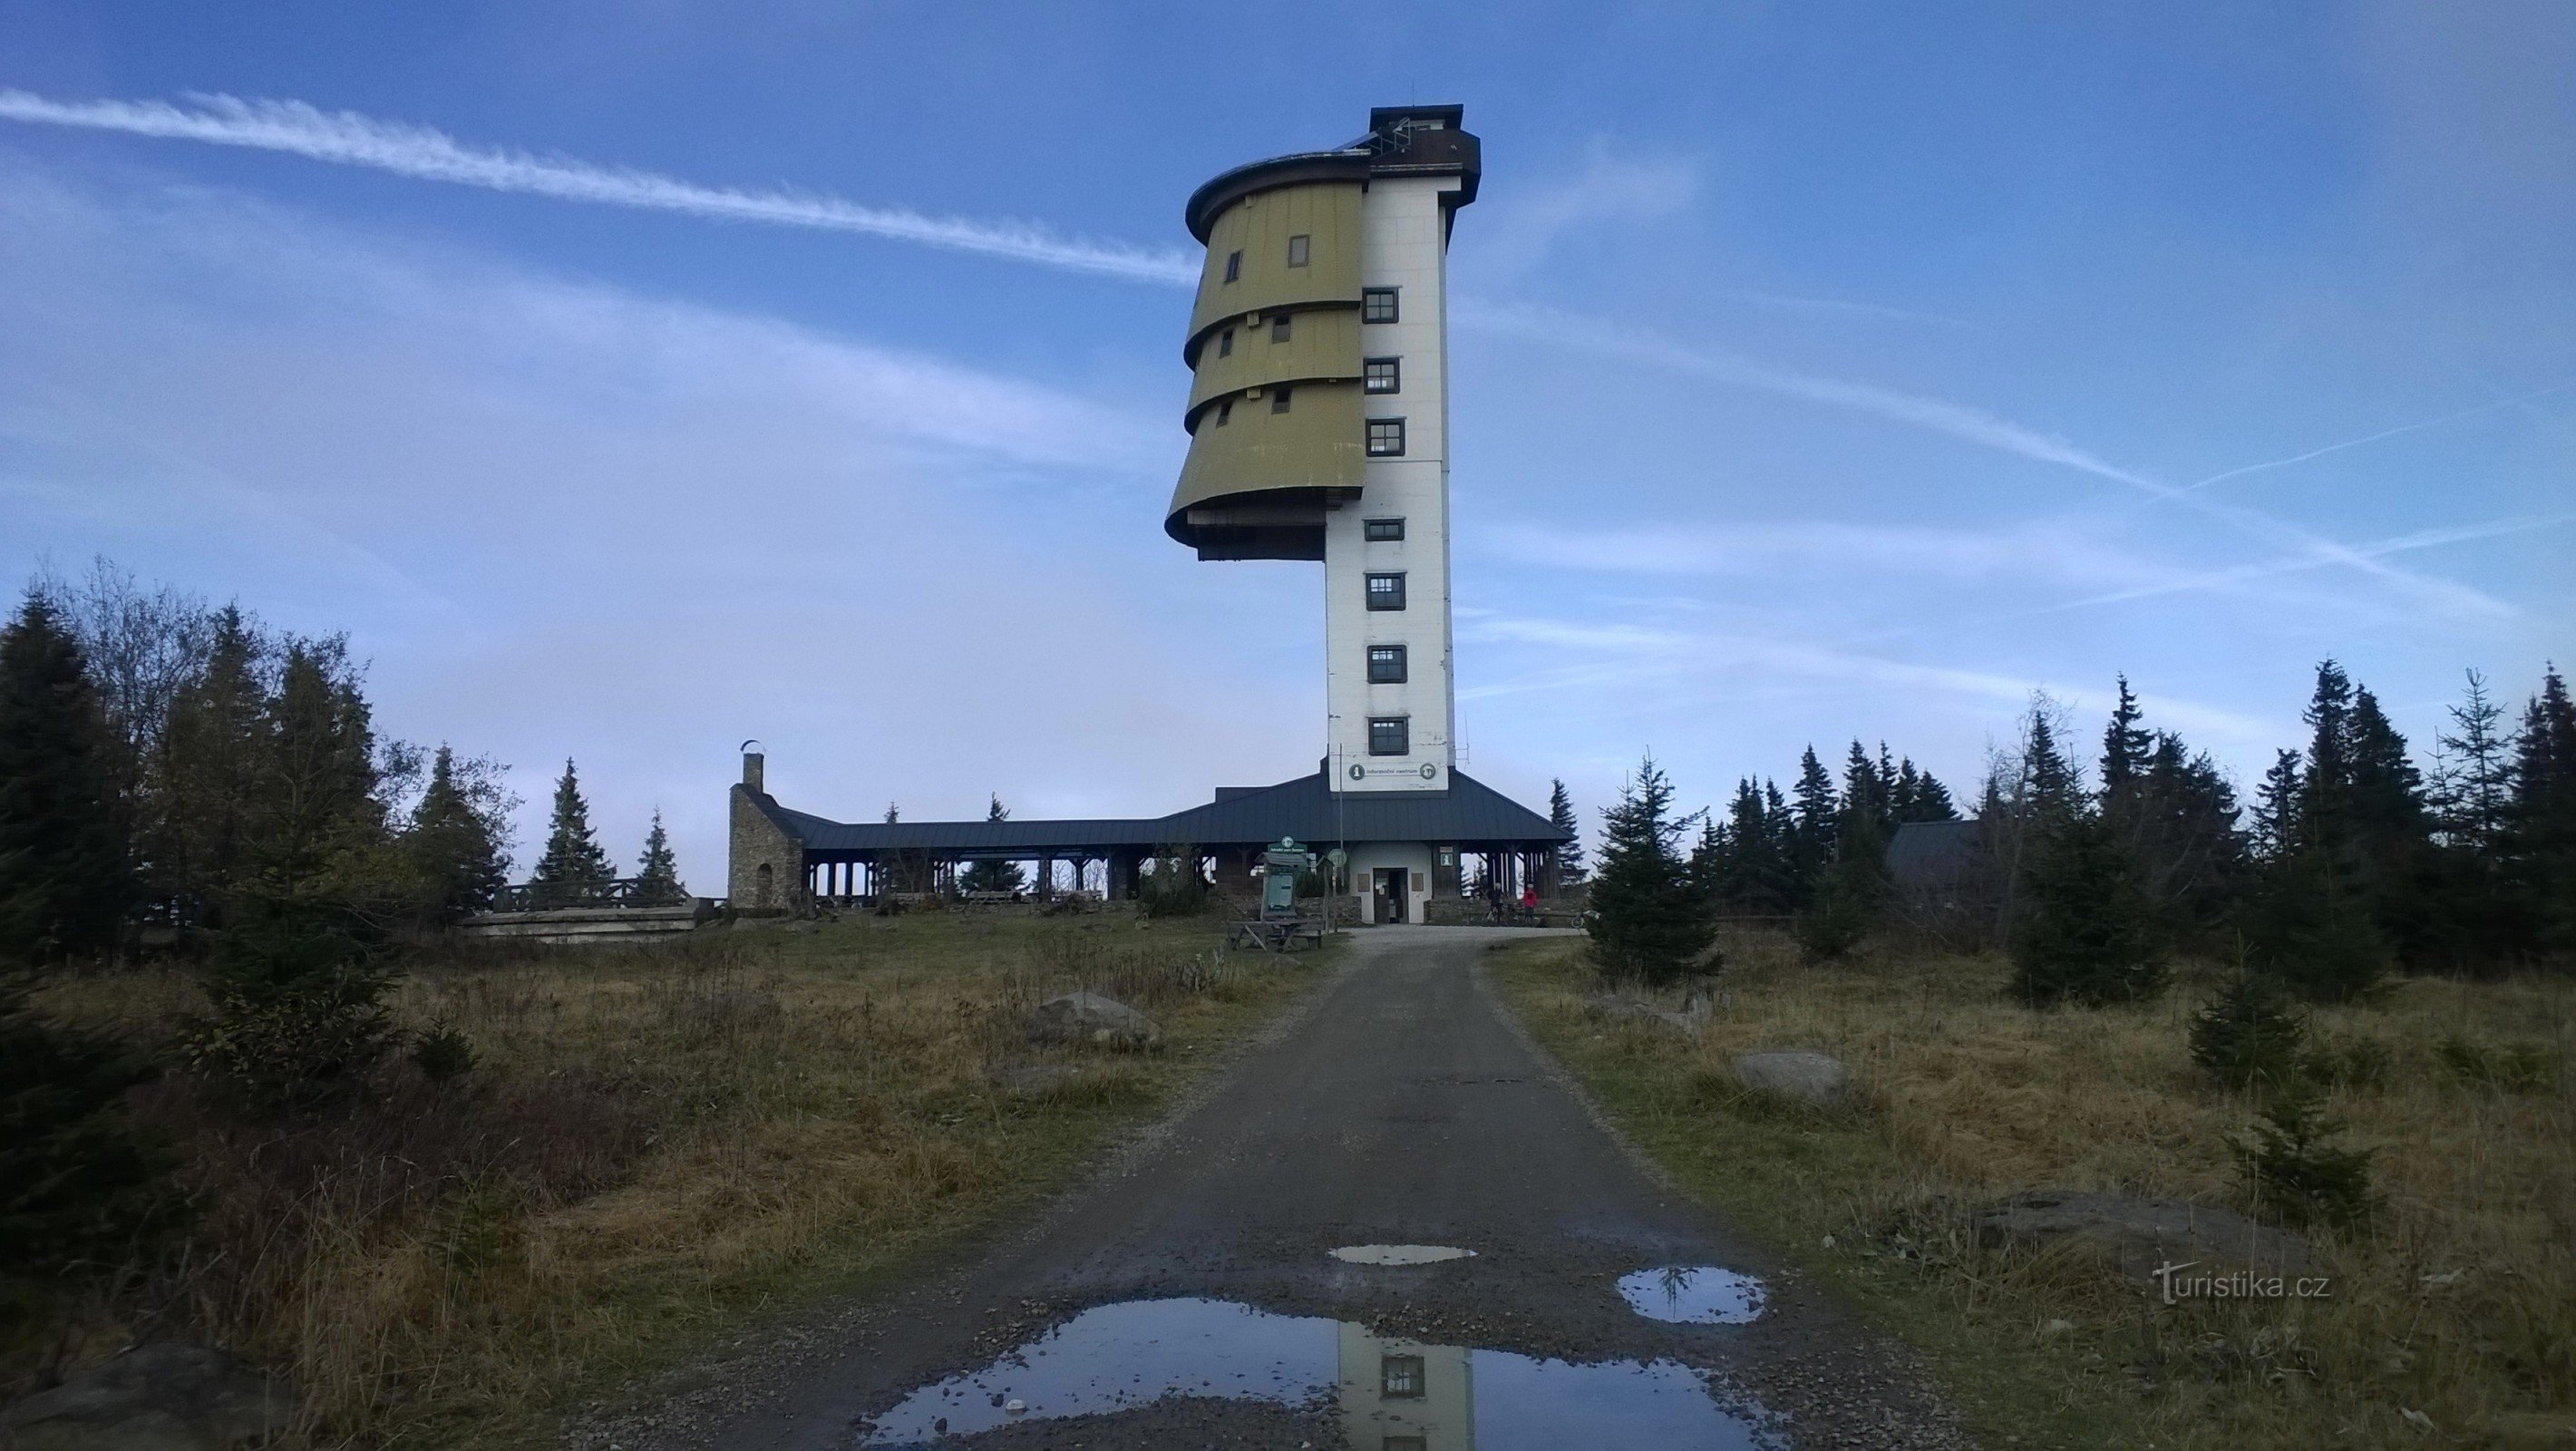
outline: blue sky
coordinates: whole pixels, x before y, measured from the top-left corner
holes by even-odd
[[[1453,243],[1456,586],[1466,769],[1529,801],[1556,775],[1597,806],[1650,747],[1696,803],[1854,736],[1886,740],[1966,790],[2030,690],[2048,689],[2091,731],[2120,670],[2165,724],[2251,778],[2295,724],[2313,662],[2339,656],[2425,748],[2468,667],[2518,701],[2576,628],[2576,21],[2558,4],[1952,7],[1801,5],[1122,7],[890,4],[98,5],[0,0],[0,569],[77,568],[95,553],[303,629],[348,629],[393,733],[500,755],[533,802],[564,755],[580,758],[603,832],[624,851],[659,804],[701,889],[715,889],[734,743],[760,736],[780,795],[823,814],[970,815],[996,789],[1024,814],[1155,813],[1310,768],[1321,732],[1320,578],[1311,565],[1197,563],[1157,527],[1181,449],[1182,198],[1226,165],[1348,139],[1372,104],[1454,99],[1486,142],[1487,180]]]

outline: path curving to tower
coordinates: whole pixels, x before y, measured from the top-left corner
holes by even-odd
[[[1281,1032],[1245,1052],[1214,1086],[1033,1228],[978,1260],[840,1326],[769,1385],[628,1433],[623,1447],[833,1448],[870,1446],[1160,1448],[1219,1446],[1420,1451],[1593,1445],[1938,1447],[1963,1444],[1898,1356],[1646,1169],[1510,1021],[1482,971],[1488,946],[1529,935],[1512,929],[1389,927],[1358,933],[1341,969]],[[1715,1292],[1719,1323],[1672,1322]]]

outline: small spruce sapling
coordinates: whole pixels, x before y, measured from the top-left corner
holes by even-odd
[[[2240,972],[2226,988],[2195,1013],[2188,1033],[2193,1060],[2233,1088],[2274,1086],[2286,1083],[2300,1071],[2306,1024],[2277,981],[2255,972]]]
[[[2243,1156],[2248,1189],[2258,1211],[2267,1210],[2294,1224],[2324,1223],[2341,1227],[2365,1222],[2377,1208],[2369,1170],[2374,1151],[2335,1144],[2345,1126],[2325,1114],[2320,1093],[2300,1079],[2292,1079],[2269,1099],[2260,1118],[2237,1143]]]

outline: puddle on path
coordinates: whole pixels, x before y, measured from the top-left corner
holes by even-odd
[[[1670,1266],[1637,1271],[1620,1278],[1618,1291],[1636,1313],[1662,1322],[1698,1324],[1739,1324],[1753,1322],[1762,1312],[1767,1296],[1762,1282],[1754,1277],[1715,1266]]]
[[[1402,1244],[1372,1244],[1334,1248],[1329,1254],[1348,1263],[1383,1266],[1398,1266],[1428,1264],[1473,1257],[1476,1252],[1468,1249],[1446,1246]]]
[[[1171,1397],[1247,1400],[1340,1412],[1354,1445],[1419,1447],[1423,1451],[1537,1451],[1590,1444],[1718,1451],[1764,1451],[1782,1444],[1751,1415],[1729,1410],[1717,1400],[1703,1373],[1669,1359],[1588,1364],[1375,1336],[1360,1326],[1323,1318],[1278,1315],[1233,1303],[1199,1298],[1115,1303],[1088,1310],[982,1368],[917,1390],[874,1421],[861,1445],[872,1448],[936,1447],[1011,1423],[1131,1410]]]

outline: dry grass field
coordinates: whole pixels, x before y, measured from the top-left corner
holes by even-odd
[[[2195,1069],[2185,1040],[2191,1011],[2213,988],[2212,974],[2187,971],[2163,999],[2136,1009],[2031,1011],[2006,998],[2001,960],[1880,947],[1842,964],[1808,966],[1776,935],[1731,936],[1715,1015],[1699,1037],[1605,1021],[1586,1002],[1599,987],[1578,939],[1517,946],[1498,970],[1514,1006],[1642,1148],[1782,1256],[1923,1348],[1993,1444],[2081,1447],[2576,1447],[2576,980],[2532,977],[2489,983],[2402,979],[2369,1004],[2316,1011],[2315,1037],[2343,1068],[2326,1102],[2352,1144],[2372,1148],[2378,1210],[2365,1228],[2314,1235],[2331,1299],[2160,1303],[2152,1288],[2083,1262],[1980,1247],[1971,1216],[1997,1196],[2026,1187],[2112,1190],[2246,1207],[2240,1138],[2258,1107]],[[1861,1108],[1829,1117],[1785,1112],[1739,1093],[1727,1068],[1732,1053],[1786,1047],[1823,1049],[1845,1060],[1864,1089]]]
[[[1313,955],[1287,960],[1220,953],[1213,923],[1155,922],[1117,913],[1046,919],[998,911],[712,928],[664,946],[573,949],[465,943],[412,966],[396,997],[405,1028],[453,1027],[475,1050],[474,1067],[441,1084],[410,1060],[389,1064],[356,1102],[283,1123],[250,1122],[211,1108],[202,1085],[172,1077],[144,1090],[143,1113],[175,1137],[204,1216],[187,1263],[89,1311],[56,1342],[57,1364],[109,1351],[139,1332],[211,1340],[293,1375],[306,1394],[299,1446],[543,1444],[552,1413],[683,1360],[700,1346],[904,1272],[1066,1182],[1224,1046],[1318,978]],[[194,1004],[194,981],[179,973],[140,972],[70,981],[50,990],[50,1011],[155,1042]],[[1022,1027],[1034,1004],[1080,985],[1152,1013],[1167,1039],[1152,1053],[1033,1048]]]

